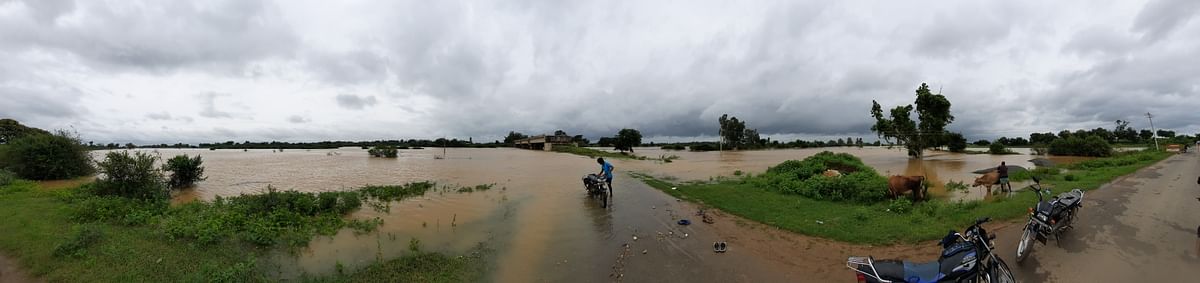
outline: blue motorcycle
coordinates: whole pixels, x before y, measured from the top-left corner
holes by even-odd
[[[944,249],[937,261],[922,263],[897,260],[876,260],[870,257],[849,257],[846,266],[856,272],[857,282],[884,283],[900,282],[911,283],[944,282],[1016,282],[1011,270],[1000,258],[993,253],[995,235],[989,233],[980,225],[987,222],[990,218],[981,218],[961,233],[951,231],[940,243]]]

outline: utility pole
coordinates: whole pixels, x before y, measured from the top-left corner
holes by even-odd
[[[1147,111],[1146,116],[1149,120],[1152,129],[1152,137],[1155,143],[1155,149],[1158,150],[1159,146],[1157,138],[1157,132],[1153,125],[1152,114],[1148,112]]]

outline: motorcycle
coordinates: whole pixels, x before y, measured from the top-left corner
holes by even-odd
[[[598,197],[601,199],[603,208],[607,208],[609,190],[607,187],[607,183],[598,174],[589,174],[583,177],[583,181],[585,189],[590,197],[594,198]]]
[[[995,235],[989,233],[980,225],[987,222],[990,218],[981,218],[961,233],[951,231],[940,243],[944,249],[937,261],[924,263],[916,263],[898,260],[876,260],[871,257],[849,257],[846,266],[856,273],[857,282],[884,283],[900,282],[911,283],[940,282],[1016,282],[1011,270],[1000,258],[993,253]]]
[[[1016,257],[1019,264],[1031,253],[1034,239],[1045,245],[1048,239],[1053,236],[1057,244],[1061,244],[1060,237],[1062,233],[1073,228],[1072,224],[1076,216],[1078,209],[1082,207],[1083,192],[1077,188],[1056,196],[1049,200],[1043,198],[1043,194],[1050,194],[1049,190],[1041,188],[1039,178],[1033,177],[1034,185],[1029,186],[1038,194],[1039,201],[1036,206],[1029,208],[1029,218],[1017,247]]]

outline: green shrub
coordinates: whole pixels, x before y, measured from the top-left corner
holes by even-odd
[[[80,142],[79,138],[64,131],[59,131],[54,135],[40,134],[33,134],[21,136],[9,141],[9,143],[0,150],[0,164],[24,179],[34,180],[68,179],[92,174],[94,170],[87,148]]]
[[[1072,174],[1069,174],[1064,176],[1064,180],[1069,181],[1074,181],[1078,180],[1077,176],[1076,176]]]
[[[171,173],[167,183],[170,188],[175,189],[188,187],[194,185],[196,182],[205,180],[204,173],[204,166],[202,166],[202,160],[200,154],[191,159],[186,155],[178,155],[170,159],[163,165],[162,170]]]
[[[718,145],[715,145],[711,143],[703,143],[699,144],[693,144],[687,148],[691,151],[701,152],[706,151],[715,151],[720,149]]]
[[[948,181],[944,186],[947,191],[951,191],[962,190],[964,191],[969,189],[967,185],[962,181]]]
[[[801,161],[790,160],[768,169],[766,173],[754,178],[749,178],[746,182],[759,187],[770,188],[783,193],[796,194],[819,200],[848,201],[867,203],[875,202],[885,198],[887,191],[887,180],[873,169],[861,162],[858,158],[846,153],[834,153],[826,151],[807,158]],[[843,174],[838,177],[825,177],[822,173],[828,169],[834,169],[839,171]]]
[[[1071,137],[1056,139],[1049,145],[1049,153],[1055,155],[1087,156],[1100,157],[1112,156],[1113,152],[1111,145],[1102,138],[1095,136],[1090,136],[1083,138],[1072,136]]]
[[[913,203],[909,199],[905,198],[898,198],[889,202],[887,206],[888,211],[899,214],[906,214],[912,211]]]
[[[53,256],[58,257],[79,257],[84,255],[87,248],[100,241],[104,235],[98,227],[91,225],[83,225],[74,232],[67,240],[56,247],[53,252]]]
[[[1010,154],[1011,152],[1006,147],[1006,146],[1000,143],[992,143],[989,147],[989,151],[987,151],[991,154]]]
[[[154,164],[158,158],[157,156],[141,152],[135,152],[131,155],[129,151],[114,151],[108,153],[104,161],[98,163],[99,171],[104,175],[96,183],[94,193],[98,195],[108,195],[145,200],[166,200],[170,195],[161,172]]]
[[[0,169],[0,187],[9,185],[19,179],[16,175],[15,173],[2,169]]]
[[[72,220],[79,222],[106,222],[124,225],[136,226],[149,224],[154,218],[164,213],[167,209],[167,203],[159,201],[143,201],[114,196],[94,196],[82,198],[71,206],[69,215]]]
[[[396,147],[388,145],[379,145],[367,151],[373,157],[396,158],[398,157],[398,151]]]

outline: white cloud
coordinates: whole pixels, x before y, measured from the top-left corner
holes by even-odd
[[[0,113],[48,129],[74,127],[86,140],[160,143],[274,139],[295,140],[466,137],[492,141],[511,130],[537,134],[561,129],[594,137],[628,127],[642,129],[644,136],[683,137],[710,135],[721,113],[738,116],[763,133],[789,137],[868,136],[870,100],[889,106],[911,102],[913,90],[923,81],[941,89],[951,99],[957,120],[950,127],[975,139],[1072,128],[1110,127],[1114,119],[1142,121],[1140,114],[1156,112],[1156,124],[1186,133],[1200,131],[1199,69],[1188,63],[1200,56],[1200,23],[1193,19],[1200,6],[1190,1],[903,1],[756,1],[733,4],[723,1],[352,1],[331,6],[323,1],[108,2],[57,1],[0,1]]]

